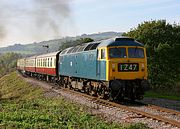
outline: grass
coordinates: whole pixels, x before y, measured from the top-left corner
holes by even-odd
[[[139,124],[123,125],[115,123],[111,123],[107,122],[100,118],[87,113],[86,112],[87,107],[69,102],[60,97],[50,97],[48,98],[44,96],[45,91],[39,87],[29,84],[24,81],[14,72],[10,74],[1,78],[0,79],[0,85],[1,91],[0,91],[2,95],[0,99],[0,128],[50,128],[81,129],[112,129],[117,128],[117,129],[121,128],[128,129],[145,129],[147,128],[144,124]]]
[[[144,97],[158,98],[167,99],[172,100],[176,100],[180,101],[180,96],[176,95],[173,95],[173,93],[168,93],[168,91],[162,93],[162,91],[157,92],[159,91],[149,91],[147,92],[146,92]]]

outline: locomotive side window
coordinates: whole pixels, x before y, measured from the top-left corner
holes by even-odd
[[[59,54],[65,54],[67,50],[66,48],[65,50],[64,50]]]
[[[73,51],[74,47],[73,47],[67,51],[67,53],[71,53]]]
[[[84,51],[93,50],[97,48],[97,46],[101,43],[92,43],[94,44],[89,44],[84,50]]]
[[[77,52],[81,52],[82,51],[86,48],[87,44],[85,44],[81,46],[80,47],[77,51]]]
[[[126,48],[110,48],[109,51],[109,58],[126,58],[127,57],[126,54]]]
[[[73,50],[72,53],[78,52],[76,51],[78,50],[80,46],[76,46]]]
[[[93,45],[94,44],[89,44],[84,50],[84,51],[88,51]]]
[[[101,43],[96,43],[92,46],[91,46],[90,50],[93,50],[97,48],[97,46]]]
[[[101,49],[101,59],[105,59],[106,58],[106,54],[105,49]]]

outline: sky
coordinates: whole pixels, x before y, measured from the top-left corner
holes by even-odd
[[[180,23],[180,0],[10,0],[0,0],[0,47],[3,47],[19,43],[24,44],[36,42],[69,36],[75,36],[83,34],[87,34],[103,32],[109,31],[126,32],[133,28],[137,27],[137,25],[145,21],[156,20],[163,19],[170,23]]]

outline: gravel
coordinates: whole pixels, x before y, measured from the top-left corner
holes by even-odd
[[[148,104],[156,105],[162,107],[171,109],[175,110],[180,111],[180,101],[172,100],[163,99],[157,98],[144,98],[144,99],[140,101],[140,102]]]

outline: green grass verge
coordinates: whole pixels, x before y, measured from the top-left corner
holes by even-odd
[[[170,93],[167,93],[167,91],[163,93],[161,92],[159,92],[155,91],[157,92],[153,91],[149,91],[147,92],[146,92],[144,97],[158,98],[166,99],[173,100],[179,100],[180,102],[180,96],[171,95]]]
[[[14,72],[0,79],[1,96],[0,101],[0,128],[58,128],[79,129],[77,128],[84,129],[110,129],[114,128],[135,129],[144,129],[148,128],[143,124],[121,125],[116,123],[112,123],[106,122],[100,118],[87,113],[86,112],[87,107],[69,102],[60,97],[50,97],[48,98],[44,96],[44,90],[31,84],[29,84],[24,81]]]

